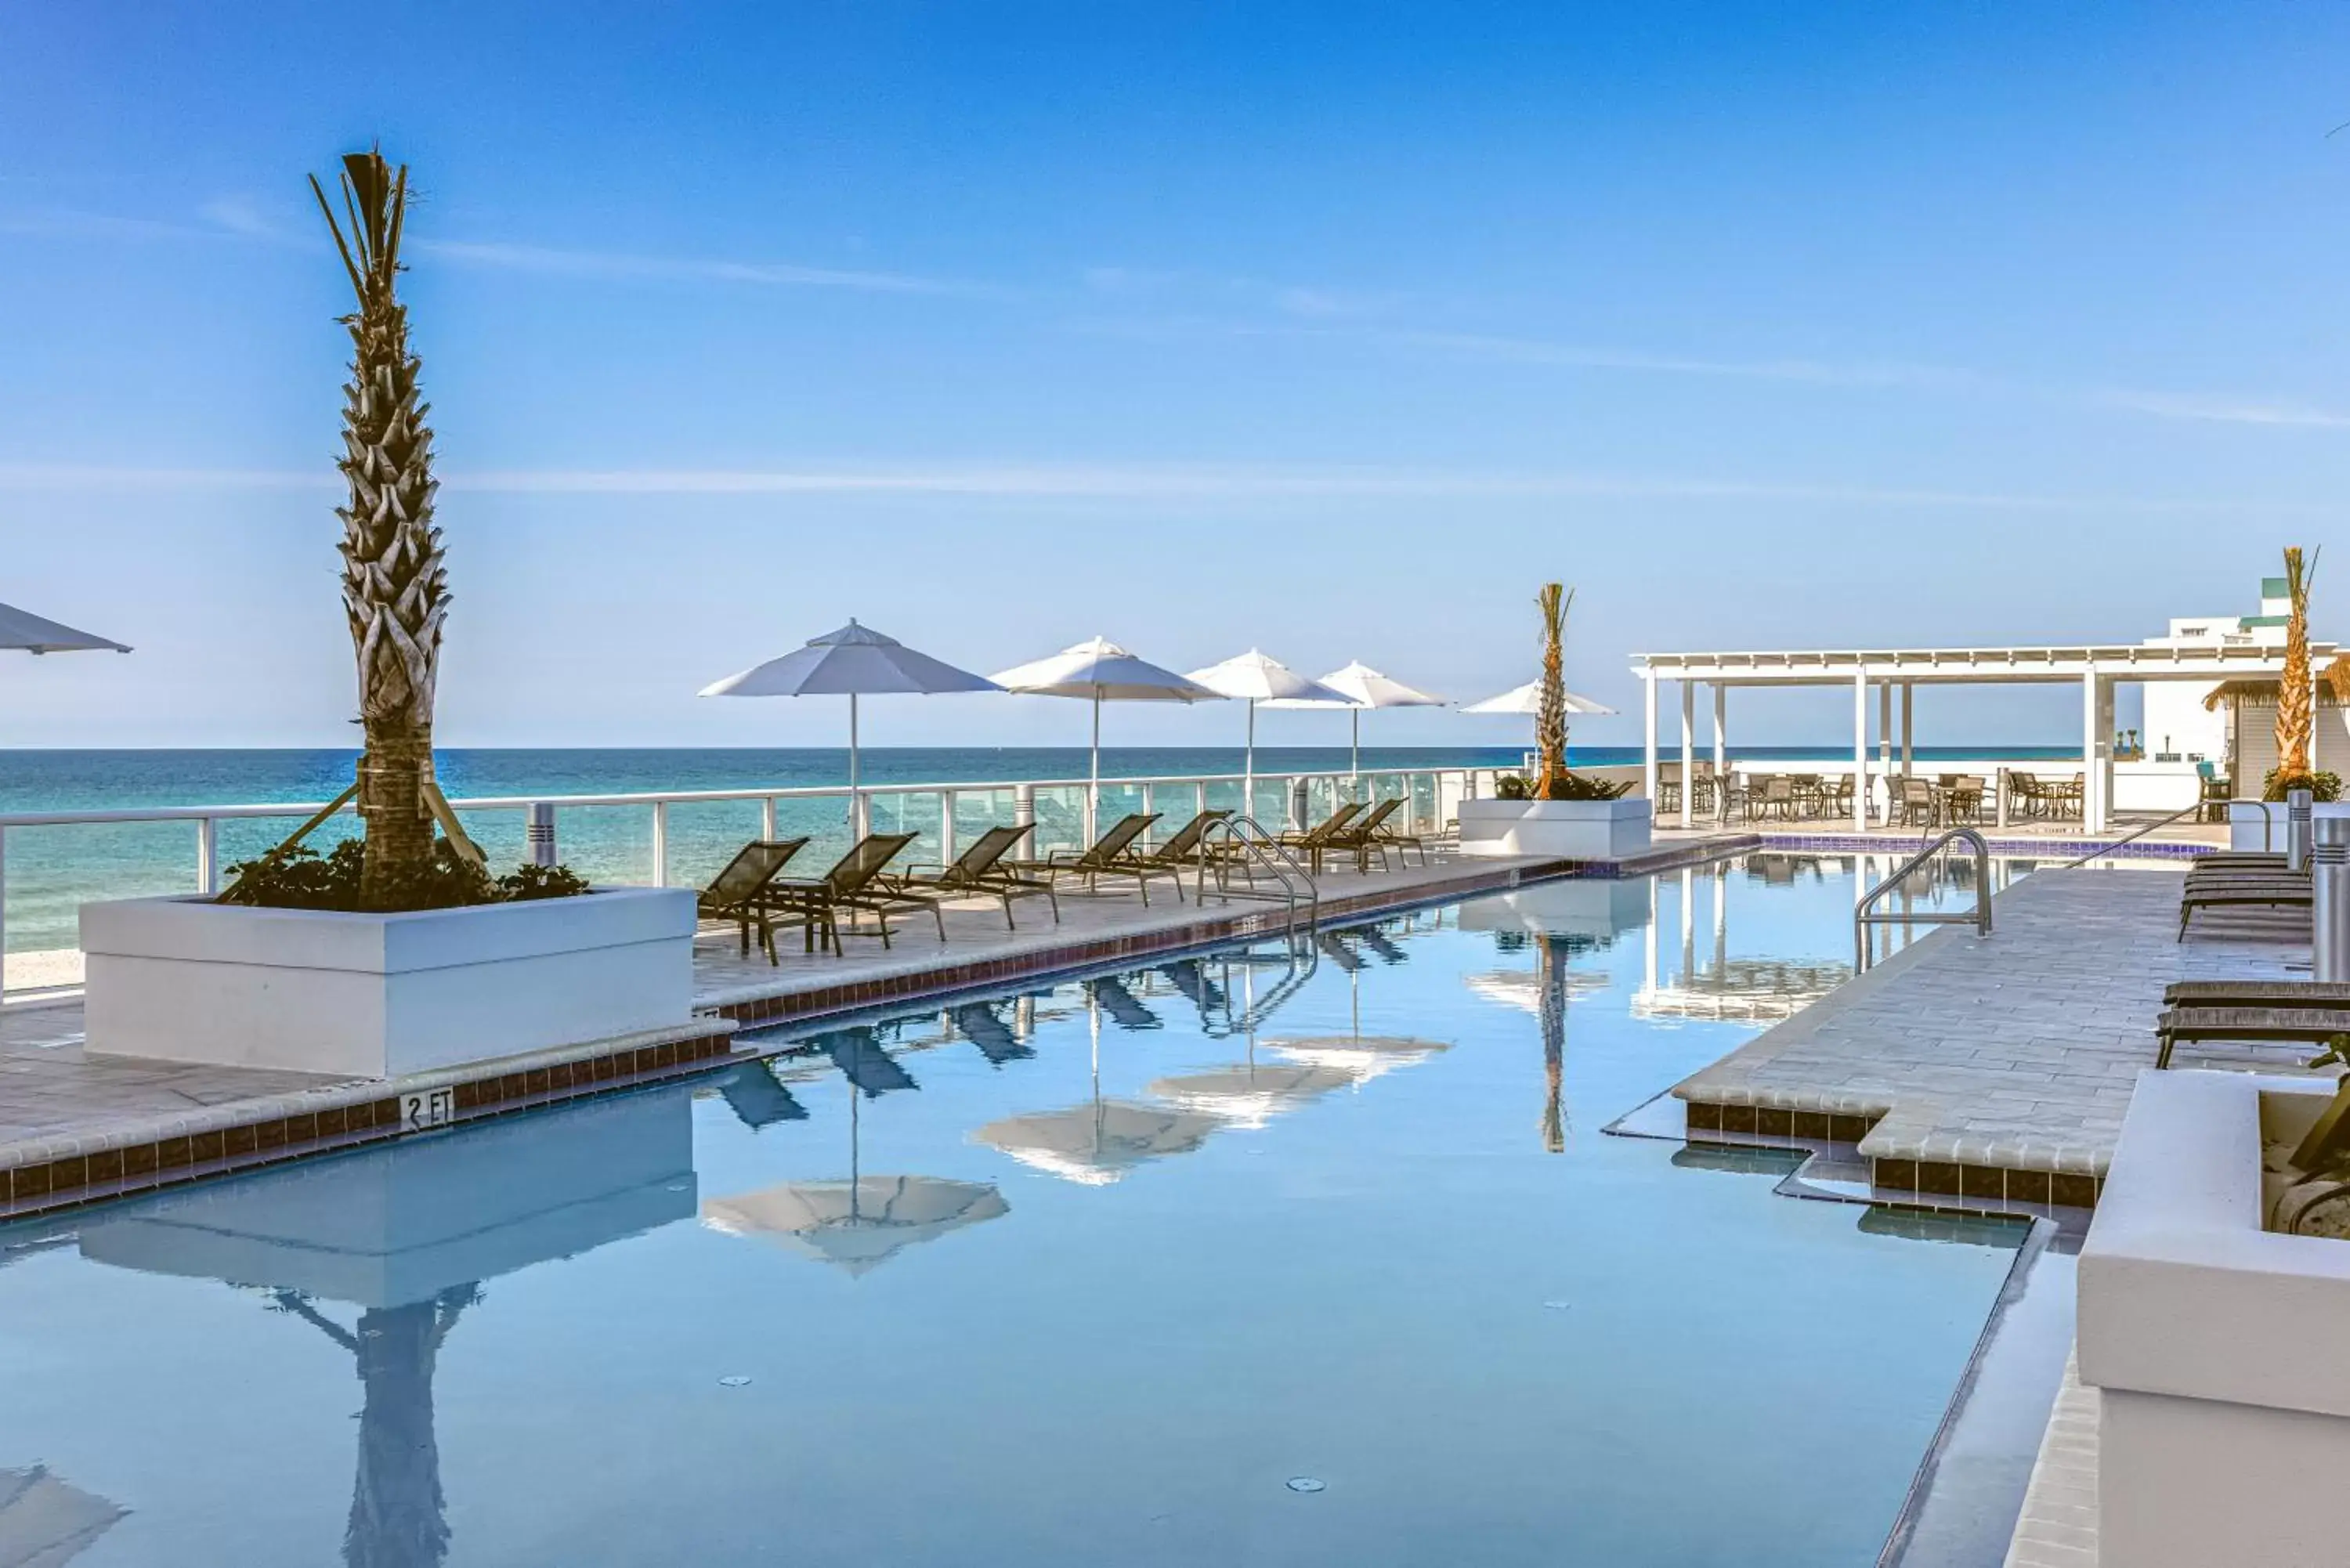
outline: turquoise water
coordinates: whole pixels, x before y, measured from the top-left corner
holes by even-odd
[[[353,753],[279,751],[0,752],[0,814],[327,801],[350,783]],[[454,798],[837,786],[847,782],[845,750],[454,750],[437,753],[442,788]],[[78,906],[88,899],[183,892],[194,888],[194,828],[187,823],[14,828],[5,840],[6,950],[31,951],[73,946]],[[1082,749],[885,749],[863,753],[861,778],[868,784],[1085,778],[1089,760]],[[567,863],[598,882],[651,881],[652,819],[649,806],[565,808],[557,813],[558,851]],[[676,883],[703,882],[763,826],[760,803],[744,801],[672,806],[667,874]],[[1370,789],[1401,794],[1400,769],[1518,764],[1519,752],[1473,748],[1429,750],[1366,747],[1361,756]],[[1105,749],[1105,777],[1239,773],[1243,760],[1238,749]],[[776,832],[813,839],[804,857],[817,870],[847,848],[849,837],[842,802],[780,802]],[[873,827],[921,834],[909,857],[937,859],[941,797],[929,792],[872,799]],[[465,826],[500,869],[525,858],[525,819],[519,811],[464,813]],[[223,823],[219,841],[223,867],[267,850],[298,825],[298,819],[267,818]],[[1040,792],[1038,846],[1074,845],[1081,837],[1082,789]],[[1345,749],[1259,748],[1260,774],[1347,769]],[[962,842],[1014,814],[1008,790],[957,796],[957,827]],[[1263,820],[1278,820],[1286,806],[1278,784],[1263,784],[1253,807]],[[1105,787],[1105,815],[1141,808],[1139,788]],[[314,841],[323,849],[357,826],[348,815],[323,827]],[[1193,809],[1189,794],[1153,802],[1179,822]],[[1211,805],[1239,807],[1240,784],[1212,785]],[[1311,809],[1326,812],[1332,796],[1326,783],[1313,791]],[[1426,779],[1416,787],[1424,810],[1434,806]]]
[[[1608,1564],[1613,1568],[1864,1568],[1873,1562],[2009,1269],[2020,1231],[1993,1222],[1919,1226],[1888,1211],[1774,1195],[1778,1158],[1602,1135],[1599,1128],[1752,1033],[1662,1012],[1669,996],[1832,972],[1847,959],[1852,886],[1829,860],[1790,880],[1776,861],[1691,876],[1648,883],[1565,882],[1326,936],[1305,971],[1282,961],[1177,963],[796,1039],[799,1054],[719,1075],[0,1231],[0,1473],[32,1469],[92,1534],[75,1567],[695,1563]],[[1652,934],[1713,930],[1720,898],[1723,945],[1665,940],[1651,984]]]

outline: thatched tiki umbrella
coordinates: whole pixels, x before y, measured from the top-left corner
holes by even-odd
[[[1544,625],[1544,652],[1535,732],[1541,764],[1541,773],[1533,794],[1536,800],[1548,800],[1553,784],[1564,782],[1565,775],[1566,710],[1563,674],[1563,630],[1574,594],[1556,582],[1543,586],[1537,600]]]
[[[440,532],[432,524],[432,436],[418,389],[419,360],[409,350],[406,313],[395,292],[407,192],[407,168],[392,169],[377,151],[343,158],[341,222],[316,177],[310,181],[358,297],[358,311],[342,318],[355,346],[344,414],[345,452],[337,463],[349,484],[349,503],[336,513],[342,522],[343,596],[357,656],[364,753],[359,769],[358,806],[366,832],[365,888],[379,891],[432,859],[435,824],[423,793],[432,777],[432,723],[438,655],[448,601]]]

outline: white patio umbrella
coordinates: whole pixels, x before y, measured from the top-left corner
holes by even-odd
[[[801,649],[713,682],[701,691],[699,696],[772,696],[847,695],[849,701],[849,785],[852,830],[861,836],[867,825],[859,781],[858,698],[866,694],[933,694],[1001,690],[996,683],[910,649],[882,633],[862,627],[853,618],[843,628],[812,639]]]
[[[1084,807],[1084,832],[1089,844],[1095,836],[1099,781],[1100,704],[1106,701],[1175,701],[1186,702],[1216,699],[1222,695],[1183,676],[1140,659],[1105,638],[1096,637],[1049,657],[998,672],[992,680],[1009,692],[1090,699],[1093,713],[1089,785]]]
[[[1277,700],[1267,704],[1275,707],[1327,707],[1340,704],[1351,709],[1350,774],[1359,775],[1359,713],[1366,709],[1445,705],[1445,700],[1417,691],[1357,660],[1320,679],[1320,684],[1338,693],[1340,703],[1309,700]]]
[[[1260,701],[1309,702],[1323,705],[1344,703],[1347,700],[1340,692],[1295,672],[1258,649],[1254,649],[1210,667],[1191,672],[1189,679],[1228,699],[1244,700],[1248,704],[1243,815],[1253,814],[1253,751],[1255,710]]]
[[[57,623],[5,604],[0,604],[0,649],[20,649],[37,655],[65,651],[88,650],[111,650],[123,653],[132,651],[127,646]]]
[[[1538,715],[1540,709],[1540,683],[1539,680],[1466,707],[1461,711],[1475,714],[1504,714]],[[1583,715],[1611,715],[1617,711],[1588,698],[1568,691],[1564,694],[1566,713]]]

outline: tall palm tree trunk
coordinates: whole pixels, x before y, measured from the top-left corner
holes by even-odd
[[[1544,625],[1544,653],[1535,732],[1541,771],[1532,795],[1537,800],[1548,799],[1553,784],[1565,781],[1566,732],[1565,693],[1563,680],[1563,630],[1573,595],[1557,583],[1544,585],[1536,599]]]
[[[2314,728],[2314,673],[2311,667],[2307,633],[2307,583],[2301,547],[2287,547],[2284,556],[2289,607],[2284,653],[2284,667],[2281,676],[2275,732],[2279,786],[2305,779],[2313,773],[2311,754]]]
[[[434,526],[432,436],[418,384],[420,361],[409,349],[406,311],[395,295],[407,192],[407,168],[391,169],[378,151],[345,156],[339,183],[342,222],[316,177],[310,181],[357,296],[357,312],[341,318],[353,341],[353,356],[344,412],[344,453],[337,462],[349,487],[348,504],[336,510],[344,524],[342,595],[356,653],[365,751],[359,768],[358,806],[367,833],[363,892],[376,895],[432,861],[435,826],[424,792],[432,776],[432,724],[438,656],[448,599],[440,531]]]

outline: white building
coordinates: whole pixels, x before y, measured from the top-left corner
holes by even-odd
[[[2233,709],[2224,704],[2216,711],[2206,705],[2214,687],[2178,682],[2145,686],[2140,748],[2150,762],[2192,763],[2210,761],[2222,773],[2233,773],[2229,734]],[[2273,645],[2281,656],[2289,608],[2284,578],[2272,576],[2262,580],[2260,609],[2256,615],[2172,618],[2168,637],[2146,639],[2147,647],[2193,649],[2211,646],[2249,647]]]

